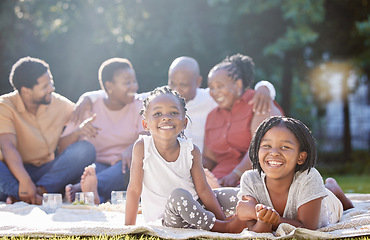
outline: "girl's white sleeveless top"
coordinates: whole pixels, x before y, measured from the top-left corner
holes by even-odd
[[[155,146],[153,138],[150,136],[141,136],[144,141],[144,148],[143,171],[144,169],[143,186],[141,200],[142,211],[146,222],[153,221],[162,218],[164,213],[166,203],[172,191],[177,188],[181,188],[189,191],[195,199],[199,199],[195,189],[190,170],[192,169],[193,157],[191,153],[193,149],[193,144],[191,140],[185,140],[181,138],[177,138],[180,145],[180,151],[178,159],[174,162],[167,162],[158,152]]]

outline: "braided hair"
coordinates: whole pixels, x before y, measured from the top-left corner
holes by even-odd
[[[175,90],[173,90],[168,86],[161,86],[163,87],[158,87],[154,89],[154,90],[150,92],[149,96],[146,97],[143,101],[143,107],[141,111],[140,112],[141,115],[145,118],[146,111],[151,101],[157,97],[161,95],[167,94],[171,94],[175,96],[179,101],[181,106],[182,106],[184,113],[185,116],[188,117],[186,113],[187,109],[186,106],[186,102],[184,98]],[[179,137],[186,138],[182,130]]]
[[[304,151],[307,152],[307,158],[303,165],[296,164],[295,172],[299,171],[302,172],[308,169],[308,171],[315,166],[317,159],[317,153],[316,144],[315,140],[310,131],[306,125],[300,121],[296,119],[282,116],[273,116],[266,119],[260,124],[255,133],[252,139],[249,149],[249,156],[253,165],[253,169],[257,169],[260,174],[263,171],[260,165],[258,152],[260,147],[261,141],[266,132],[272,128],[278,126],[282,126],[287,128],[294,134],[298,141],[300,145],[300,152]]]
[[[245,89],[249,87],[254,81],[254,63],[251,57],[238,53],[230,57],[226,57],[223,61],[215,66],[211,71],[213,71],[221,69],[226,69],[228,73],[228,76],[234,80],[235,81],[239,79],[241,79],[243,84],[243,88]]]

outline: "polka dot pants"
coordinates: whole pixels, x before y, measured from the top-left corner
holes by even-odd
[[[173,191],[168,199],[165,209],[165,212],[163,220],[163,225],[165,226],[177,228],[188,228],[209,230],[212,229],[216,220],[215,216],[211,211],[206,210],[200,199],[195,200],[190,193],[186,190],[179,188]],[[240,188],[220,188],[216,189],[212,189],[226,216],[234,215],[235,211],[237,202],[237,194]]]

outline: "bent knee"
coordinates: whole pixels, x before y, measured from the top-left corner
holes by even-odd
[[[75,143],[74,144],[77,150],[76,152],[77,152],[81,155],[86,156],[90,156],[91,158],[95,158],[96,152],[94,145],[87,141],[83,140],[84,141],[79,141]]]
[[[86,150],[86,151],[90,151],[95,152],[95,148],[93,144],[88,141],[84,140],[83,141],[79,141],[75,143],[79,145],[79,147],[80,147]]]
[[[182,188],[178,188],[174,190],[173,190],[170,195],[169,200],[172,199],[170,200],[174,200],[176,201],[185,199],[192,198],[192,196],[189,191],[186,190]]]

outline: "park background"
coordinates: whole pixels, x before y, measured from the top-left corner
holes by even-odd
[[[0,95],[12,91],[8,80],[11,67],[20,57],[29,56],[40,58],[49,63],[54,78],[56,91],[75,102],[83,92],[99,89],[97,74],[100,64],[108,58],[117,57],[129,58],[135,68],[139,85],[139,92],[148,91],[158,86],[166,84],[168,67],[175,58],[184,55],[193,57],[198,60],[203,78],[203,87],[207,87],[207,77],[209,70],[227,56],[239,53],[251,56],[256,64],[255,81],[267,80],[273,83],[277,91],[276,99],[284,109],[286,115],[300,119],[311,128],[319,146],[319,166],[337,173],[370,174],[370,87],[369,83],[370,65],[370,0],[154,0],[0,0]]]

